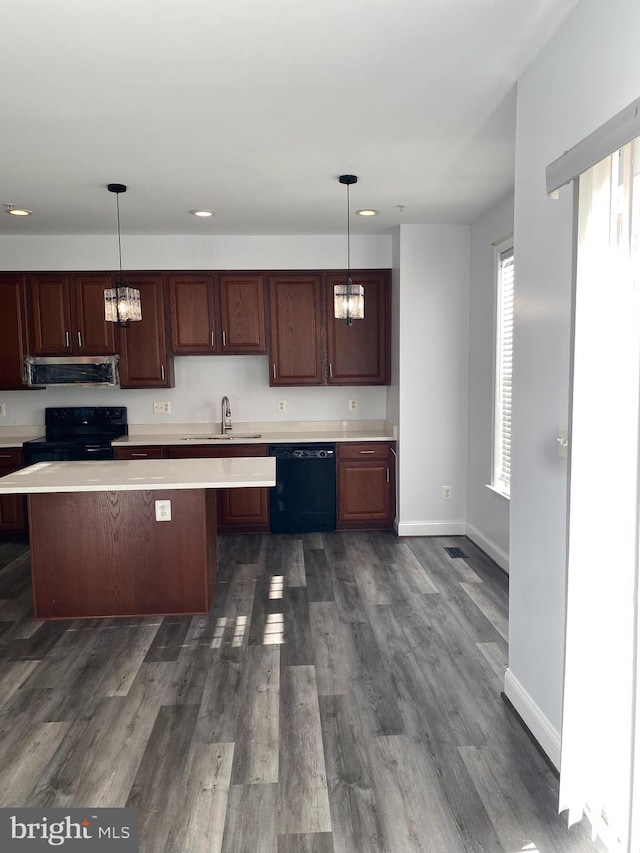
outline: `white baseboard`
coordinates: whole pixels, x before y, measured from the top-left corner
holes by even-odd
[[[400,521],[397,526],[397,530],[398,536],[448,536],[465,535],[466,531],[466,523],[463,521],[420,521],[404,522]]]
[[[504,683],[504,693],[512,704],[543,750],[557,769],[560,769],[561,745],[560,733],[556,730],[509,668],[506,669]]]
[[[509,571],[509,554],[503,550],[471,524],[466,523],[466,536],[470,539],[479,547],[499,566],[508,573]]]

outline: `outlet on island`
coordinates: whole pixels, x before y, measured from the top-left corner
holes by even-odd
[[[171,500],[155,500],[155,515],[156,521],[171,521]]]

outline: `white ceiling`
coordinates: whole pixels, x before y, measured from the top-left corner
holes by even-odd
[[[352,210],[369,206],[381,210],[375,218],[352,217],[353,232],[379,234],[400,223],[468,223],[510,191],[513,180],[516,79],[579,0],[120,0],[4,0],[0,10],[0,205],[10,202],[35,211],[28,219],[0,214],[0,234],[82,234],[115,232],[115,197],[105,189],[108,181],[128,184],[128,192],[120,198],[122,234],[338,234],[346,228],[346,190],[336,180],[342,172],[360,176],[351,193]],[[214,216],[203,221],[188,213],[199,206],[215,210]]]

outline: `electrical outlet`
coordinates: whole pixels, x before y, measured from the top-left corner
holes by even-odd
[[[167,414],[171,412],[171,406],[169,401],[162,402],[153,402],[153,410],[154,414]]]
[[[6,410],[5,405],[4,403],[0,403],[0,417],[5,417],[6,415]]]
[[[156,521],[171,521],[171,500],[155,500],[155,515]]]
[[[348,409],[352,411],[357,409],[357,400],[353,399],[352,399],[348,401]]]
[[[280,412],[285,412],[287,407],[287,401],[282,399],[277,401],[277,411]]]
[[[451,486],[442,486],[442,499],[445,500],[451,500],[452,498],[452,491],[453,491]]]

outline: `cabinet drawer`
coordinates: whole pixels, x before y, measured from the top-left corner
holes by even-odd
[[[349,460],[357,460],[361,461],[374,460],[388,460],[391,454],[391,445],[386,442],[370,442],[366,443],[342,443],[338,445],[338,461]]]
[[[22,452],[20,448],[0,448],[0,469],[11,469],[13,470],[22,466]],[[5,471],[5,473],[10,473],[10,471]]]
[[[150,446],[120,447],[114,448],[114,458],[118,460],[124,460],[141,459],[145,458],[154,459],[166,458],[167,454],[165,446]]]

